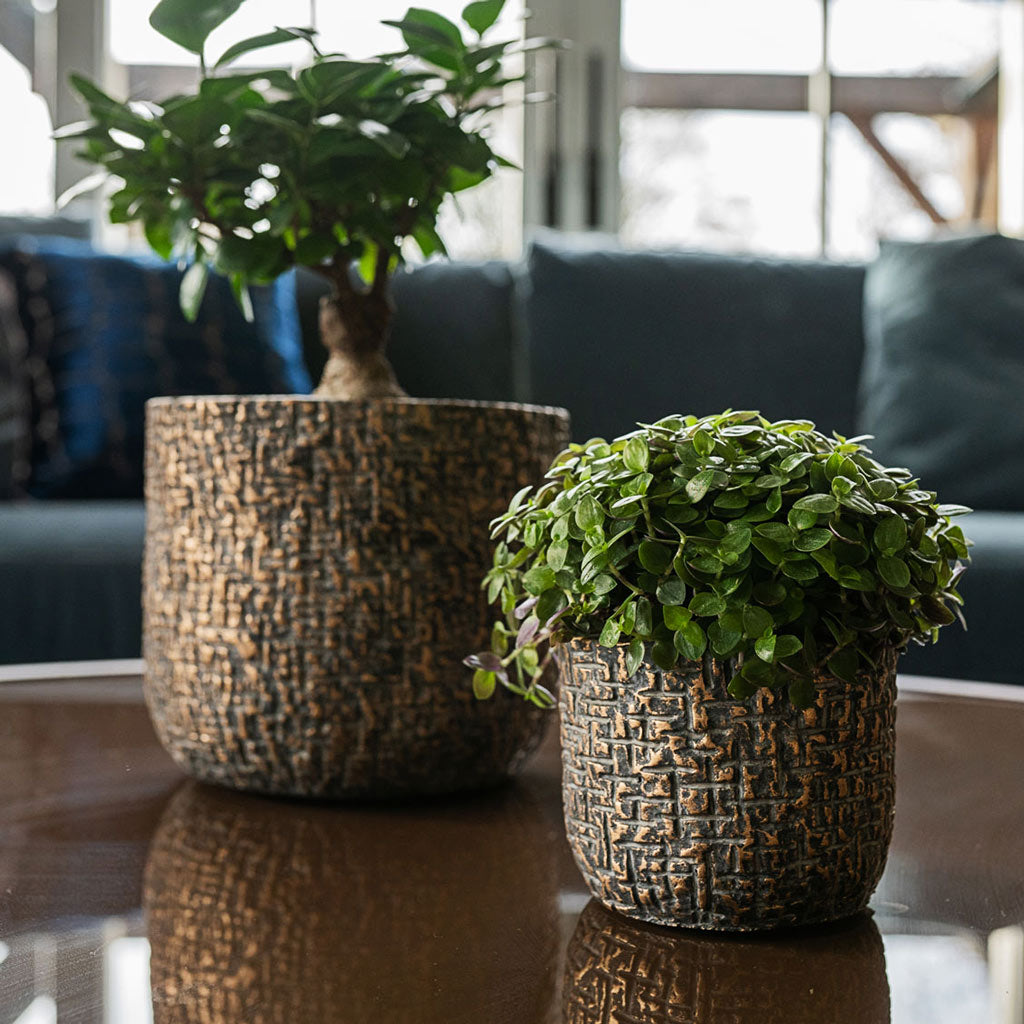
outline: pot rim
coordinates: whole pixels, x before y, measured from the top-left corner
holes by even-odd
[[[405,397],[390,397],[352,401],[314,395],[286,394],[255,394],[251,395],[202,395],[160,396],[146,400],[146,408],[195,408],[201,405],[227,406],[274,402],[283,405],[318,407],[332,405],[373,409],[385,407],[435,407],[475,409],[516,412],[546,415],[569,419],[569,411],[562,407],[503,401]]]

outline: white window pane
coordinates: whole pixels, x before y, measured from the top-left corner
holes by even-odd
[[[695,112],[650,110],[627,110],[622,117],[622,240],[636,246],[685,246],[710,249],[814,256],[820,243],[817,215],[819,200],[820,134],[817,119],[806,113]]]
[[[830,156],[829,255],[836,258],[869,259],[876,254],[879,239],[925,239],[933,235],[937,228],[927,213],[921,209],[848,120],[838,115],[833,118]],[[963,149],[969,140],[964,126],[952,120],[944,123],[934,119],[901,114],[875,117],[874,130],[888,150],[902,162],[937,211],[952,222],[965,215],[966,205],[958,170],[963,162]]]
[[[0,213],[37,214],[52,214],[54,207],[54,172],[55,146],[51,137],[52,127],[46,102],[32,91],[29,72],[4,48],[0,46],[0,93],[5,99],[0,105],[0,138],[8,143],[6,158],[0,160]]]
[[[358,58],[402,48],[402,37],[395,28],[379,24],[384,20],[400,20],[411,6],[418,6],[411,0],[378,0],[371,4],[338,3],[319,0],[316,5],[316,22],[324,47]],[[507,39],[521,35],[521,21],[523,14],[523,0],[509,0],[496,27],[492,30],[497,40],[502,27]],[[420,5],[430,8],[461,25],[460,15],[469,0],[430,0]]]
[[[830,28],[830,62],[834,73],[842,74],[971,74],[998,55],[1000,4],[997,0],[832,0]]]
[[[806,72],[819,66],[821,53],[821,13],[820,0],[639,0],[622,0],[622,60],[627,69],[644,70],[689,71]]]
[[[147,20],[156,0],[109,0],[109,49],[114,60],[123,64],[156,64],[193,65],[197,63],[196,58],[152,29]],[[214,59],[235,42],[268,31],[280,24],[306,26],[311,24],[311,6],[309,0],[292,0],[284,11],[279,0],[248,0],[237,13],[211,34],[206,51],[207,59]],[[251,65],[280,65],[302,60],[309,50],[304,44],[294,43],[259,51],[246,60]]]

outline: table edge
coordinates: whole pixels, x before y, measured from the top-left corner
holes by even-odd
[[[145,661],[137,659],[123,659],[0,665],[0,685],[7,683],[22,683],[97,679],[134,681],[142,677]],[[908,694],[1006,701],[1024,704],[1024,687],[1008,684],[901,674],[897,677],[900,694]]]

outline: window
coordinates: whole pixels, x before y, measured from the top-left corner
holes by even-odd
[[[619,222],[600,224],[605,230],[620,227],[623,240],[634,246],[670,244],[795,255],[825,254],[837,258],[869,258],[883,237],[921,238],[947,226],[996,224],[997,99],[1001,7],[997,0],[765,0],[621,0],[617,27],[621,70],[619,140],[606,131],[604,144],[618,151]]]

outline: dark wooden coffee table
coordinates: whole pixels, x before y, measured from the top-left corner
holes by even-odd
[[[494,793],[411,805],[349,806],[281,802],[206,788],[184,779],[155,741],[142,701],[137,662],[0,669],[0,1024],[83,1024],[333,1022],[352,1024],[549,1024],[575,1022],[902,1022],[1021,1023],[1024,980],[1024,689],[904,678],[899,702],[897,834],[871,914],[837,926],[756,939],[728,939],[637,927],[589,902],[562,838],[557,755],[553,732],[516,784]]]

